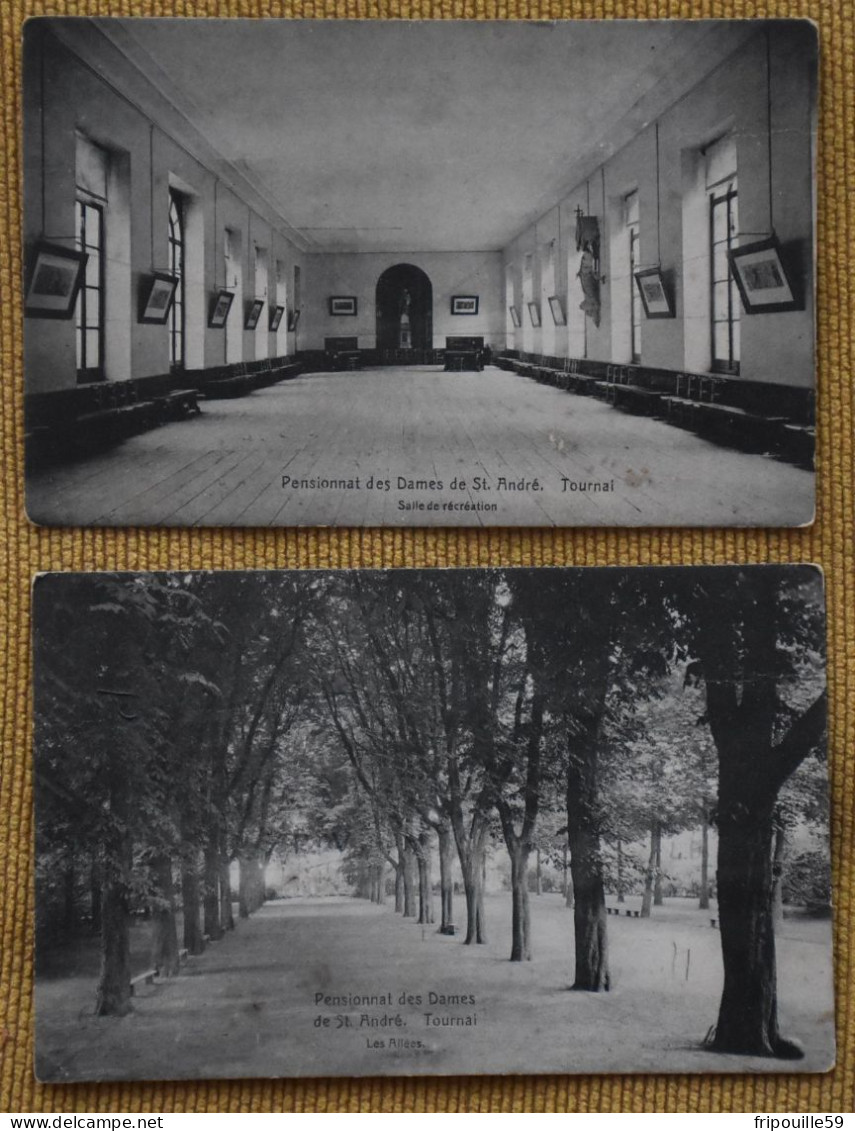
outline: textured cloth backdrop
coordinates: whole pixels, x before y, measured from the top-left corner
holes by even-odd
[[[855,1098],[855,904],[853,900],[855,784],[852,762],[855,743],[855,579],[853,575],[853,424],[852,358],[855,323],[851,259],[855,232],[855,4],[852,0],[774,0],[770,3],[589,0],[561,3],[379,3],[339,0],[291,6],[270,2],[183,3],[179,0],[106,0],[89,3],[6,0],[0,7],[2,134],[0,176],[0,351],[2,355],[2,551],[6,582],[0,620],[4,650],[2,672],[2,747],[0,751],[0,1111],[501,1111],[852,1111]],[[838,1068],[828,1076],[724,1076],[494,1077],[462,1079],[267,1081],[41,1086],[33,1081],[33,946],[30,655],[30,580],[35,571],[112,569],[540,565],[693,564],[818,561],[826,571],[829,610],[830,758],[832,801]],[[819,23],[822,52],[818,160],[818,347],[819,410],[818,516],[814,527],[800,531],[456,530],[419,531],[36,530],[23,517],[22,341],[20,287],[21,24],[27,16],[52,15],[307,17],[537,18],[604,17],[811,17]]]

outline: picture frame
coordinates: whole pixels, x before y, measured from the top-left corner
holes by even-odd
[[[334,316],[356,316],[358,311],[357,296],[347,296],[335,295],[328,298],[329,315]]]
[[[515,329],[521,328],[521,318],[519,309],[514,305],[510,305],[508,308],[512,324]]]
[[[289,310],[287,317],[287,330],[290,332],[295,332],[297,328],[300,319],[301,311],[300,309]]]
[[[534,328],[541,328],[541,314],[539,304],[536,302],[529,302],[527,305],[531,323]]]
[[[208,324],[209,328],[224,328],[228,318],[234,298],[234,292],[220,288],[215,294],[211,306]]]
[[[168,320],[179,282],[179,277],[163,272],[154,272],[148,278],[148,285],[146,289],[141,289],[141,295],[145,296],[141,305],[139,321],[143,323],[164,325]],[[146,281],[144,277],[143,287]]]
[[[451,314],[459,316],[474,316],[479,314],[479,296],[475,295],[455,295],[451,297]]]
[[[24,297],[24,316],[57,319],[69,319],[73,316],[78,294],[80,290],[88,255],[84,252],[41,241],[32,248],[30,265]]]
[[[244,328],[248,330],[253,330],[257,327],[264,304],[265,300],[256,298],[249,301],[247,307]]]
[[[646,319],[654,319],[673,318],[675,314],[674,304],[661,267],[657,266],[634,272],[634,277],[641,299]]]
[[[270,332],[277,332],[279,328],[285,309],[283,305],[277,305],[270,308],[269,327]]]
[[[771,237],[729,250],[728,257],[733,277],[739,291],[745,314],[782,312],[800,309],[801,303],[783,261],[780,244],[775,235]]]
[[[556,295],[548,296],[548,301],[554,325],[558,327],[566,326],[566,317],[561,298]]]

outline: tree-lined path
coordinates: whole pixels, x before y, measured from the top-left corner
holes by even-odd
[[[656,921],[614,920],[611,937],[616,989],[604,998],[565,994],[572,963],[566,951],[567,912],[559,895],[538,897],[532,940],[538,957],[530,964],[508,964],[508,895],[486,899],[496,935],[482,953],[394,915],[391,908],[349,898],[299,899],[272,902],[173,978],[141,990],[132,1016],[100,1020],[82,1012],[88,987],[61,980],[42,982],[37,992],[40,1070],[54,1078],[192,1078],[242,1076],[377,1075],[397,1071],[420,1074],[529,1070],[535,1049],[539,1071],[560,1073],[622,1070],[688,1072],[745,1070],[745,1059],[708,1053],[697,1044],[696,1023],[721,981],[718,933],[688,906],[674,903]],[[781,940],[782,1008],[785,1021],[805,1038],[807,1070],[821,1070],[829,1061],[824,1026],[817,1024],[817,1006],[831,1007],[827,923],[789,923]],[[317,991],[331,995],[391,993],[393,1007],[315,1005]],[[445,1017],[478,1016],[476,1027],[427,1026],[423,1014]],[[476,997],[475,1005],[447,1007],[427,1004],[429,993]],[[363,1016],[403,1015],[407,1028],[376,1028],[360,1023]],[[388,1048],[389,1038],[423,1042],[423,1051]],[[423,996],[423,1006],[398,1006],[401,993]],[[352,1026],[338,1029],[335,1018],[347,1015]],[[332,1027],[319,1030],[314,1021],[325,1015]],[[687,950],[692,950],[689,978],[685,968]]]
[[[204,1062],[177,1057],[168,1075],[223,1071],[235,1049],[216,1049],[231,1027],[266,1009],[286,1027],[285,1004],[298,1015],[312,995],[382,994],[390,973],[419,969],[418,997],[432,969],[465,984],[450,1005],[467,1005],[466,1035],[470,1069],[507,1067],[503,1016],[519,1037],[520,1069],[544,1067],[530,1039],[543,1031],[570,1070],[599,1018],[601,1055],[614,1067],[677,1068],[685,1055],[741,1057],[770,1070],[781,1059],[828,1066],[833,1042],[831,1002],[827,992],[829,887],[821,576],[808,566],[685,570],[505,570],[46,576],[35,585],[35,638],[39,1055],[45,1077],[85,1078],[94,1071],[83,1050],[66,1062],[55,1039],[74,947],[86,935],[101,954],[78,1012],[95,1047],[119,1018],[124,1033],[179,999],[160,984],[150,998],[132,994],[144,927],[151,971],[208,999]],[[785,956],[794,913],[814,918],[809,977]],[[687,873],[673,869],[664,847],[680,834],[696,837],[700,854]],[[494,985],[529,986],[533,999],[496,996],[497,1021],[460,995],[493,996]],[[417,1071],[440,1051],[398,1043],[385,1046]],[[299,891],[356,897],[312,904],[270,899]],[[290,886],[323,856],[328,883]],[[643,1022],[629,1048],[619,996]],[[251,1073],[269,1062],[261,1042],[245,1047]],[[554,993],[554,1032],[533,1000]],[[292,873],[273,891],[269,879],[275,861]],[[690,900],[691,916],[677,916],[676,895]],[[683,969],[680,1014],[672,991]],[[332,1022],[316,1025],[332,1041]]]

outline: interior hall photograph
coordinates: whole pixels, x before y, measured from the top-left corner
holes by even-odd
[[[27,514],[39,525],[296,526],[805,526],[814,517],[814,194],[818,34],[809,20],[426,21],[51,18],[32,19],[24,26],[24,347]]]

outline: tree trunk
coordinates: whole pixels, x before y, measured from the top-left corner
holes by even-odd
[[[395,869],[395,912],[403,914],[405,906],[404,877],[403,860],[399,856],[399,861]]]
[[[238,888],[238,902],[239,906],[238,913],[239,919],[245,919],[249,917],[254,909],[252,887],[253,880],[252,873],[255,860],[243,855],[239,855],[238,860],[239,877]]]
[[[220,914],[220,891],[219,854],[215,844],[209,844],[205,849],[204,872],[204,895],[203,899],[204,919],[204,932],[211,940],[219,940],[223,935]]]
[[[530,936],[530,914],[528,884],[528,871],[529,847],[518,844],[508,849],[511,863],[512,919],[512,947],[510,959],[513,962],[529,961],[531,957]]]
[[[654,820],[651,829],[650,848],[647,867],[645,873],[645,878],[641,910],[641,918],[650,918],[656,872],[656,863],[659,839],[658,838],[658,821]]]
[[[451,831],[447,827],[441,827],[438,832],[439,842],[440,885],[441,921],[439,930],[441,934],[453,934],[453,885],[452,876],[454,845]]]
[[[385,905],[387,896],[387,872],[385,860],[381,860],[377,865],[378,873],[378,905]]]
[[[787,839],[785,826],[782,820],[775,819],[772,865],[773,895],[773,922],[776,928],[782,924],[784,916],[782,883],[785,851]]]
[[[219,876],[221,893],[220,898],[221,925],[224,931],[233,930],[235,925],[233,916],[231,893],[230,865],[227,858],[221,856],[219,870]]]
[[[419,886],[419,910],[418,923],[423,924],[430,924],[434,922],[432,891],[430,848],[429,843],[420,841],[416,852]]]
[[[460,855],[467,911],[467,929],[464,944],[487,944],[486,921],[483,898],[485,854],[487,827],[483,825],[469,838],[469,842],[462,855],[458,843],[458,855]]]
[[[598,825],[597,744],[601,716],[588,718],[584,734],[571,736],[572,749],[568,762],[567,795],[568,829],[574,901],[575,969],[574,990],[594,992],[606,991],[610,988],[604,884]]]
[[[657,824],[656,833],[656,852],[653,891],[653,906],[663,906],[662,875],[662,846],[661,825]]]
[[[699,909],[708,910],[710,906],[709,881],[709,829],[708,806],[704,802],[702,824],[701,861],[701,872],[699,902]]]
[[[97,854],[92,860],[90,868],[90,879],[89,883],[90,897],[91,930],[95,934],[100,933],[101,927],[102,896],[101,867]]]
[[[123,1016],[131,1011],[131,979],[128,910],[128,889],[123,877],[117,875],[109,878],[104,885],[102,903],[102,959],[95,1011],[98,1016]]]
[[[405,843],[403,849],[403,873],[404,901],[403,916],[415,918],[416,914],[416,906],[414,878],[414,854],[411,847]]]
[[[101,925],[101,968],[96,997],[96,1014],[100,1016],[123,1016],[132,1011],[129,931],[130,881],[133,864],[133,846],[129,829],[128,779],[114,751],[108,766],[108,793],[111,830],[104,844],[103,859]]]
[[[733,1054],[796,1059],[804,1055],[799,1047],[781,1037],[778,1029],[775,944],[772,909],[772,844],[773,834],[771,805],[763,812],[740,803],[722,808],[720,816],[717,879],[721,941],[724,964],[724,985],[717,1023],[710,1045],[714,1050]]]
[[[177,974],[179,968],[178,941],[174,902],[174,885],[171,858],[163,853],[154,859],[152,866],[156,888],[156,901],[152,909],[153,926],[151,963],[161,976],[171,977]]]
[[[622,840],[619,838],[617,842],[617,903],[625,903],[624,888],[624,880],[623,851]]]
[[[205,945],[200,918],[200,902],[199,879],[195,853],[193,858],[182,859],[181,877],[183,916],[183,943],[189,955],[198,955],[204,952]]]

